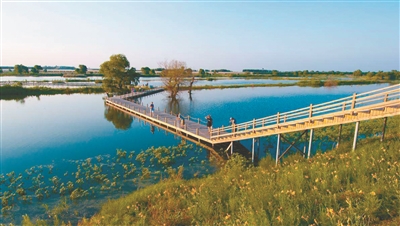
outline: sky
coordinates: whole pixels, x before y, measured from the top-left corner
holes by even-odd
[[[194,69],[226,69],[240,72],[244,69],[263,69],[285,71],[303,70],[326,71],[353,71],[359,69],[363,71],[381,71],[399,70],[399,0],[379,1],[339,1],[335,0],[327,1],[189,1],[104,1],[65,0],[61,1],[41,0],[1,0],[1,53],[0,66],[12,66],[16,64],[50,66],[76,66],[83,64],[90,68],[98,68],[114,54],[124,54],[132,66],[138,69],[142,67],[158,68],[165,61],[176,60],[186,62],[187,67]]]

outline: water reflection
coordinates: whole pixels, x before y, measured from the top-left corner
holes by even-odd
[[[109,121],[112,122],[116,129],[125,130],[127,130],[132,127],[131,126],[133,120],[132,116],[121,111],[115,108],[105,105],[104,117]]]

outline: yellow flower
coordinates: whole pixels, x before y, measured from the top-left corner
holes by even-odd
[[[373,191],[369,193],[371,194],[369,195],[375,196],[377,194]]]

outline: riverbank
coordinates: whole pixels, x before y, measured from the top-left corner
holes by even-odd
[[[85,93],[83,94],[98,93],[104,93],[104,91],[102,87],[93,87],[71,88],[59,88],[39,87],[25,88],[21,86],[17,86],[3,85],[5,86],[0,86],[0,92],[1,94],[0,99],[6,99],[4,100],[13,99],[23,99],[29,96],[51,95],[64,94]]]

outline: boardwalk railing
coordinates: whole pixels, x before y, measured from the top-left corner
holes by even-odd
[[[232,126],[213,128],[211,135],[211,140],[215,140],[221,138],[233,136],[235,134],[245,133],[252,131],[278,127],[287,123],[302,122],[307,120],[312,121],[321,118],[334,117],[336,113],[340,113],[358,111],[363,111],[361,110],[369,111],[371,106],[379,107],[380,104],[388,104],[388,102],[397,102],[394,104],[398,105],[400,96],[400,84],[358,94],[354,94],[351,96],[319,104],[313,105],[288,112],[280,113],[279,112],[275,115],[270,116],[234,125],[234,129]]]

